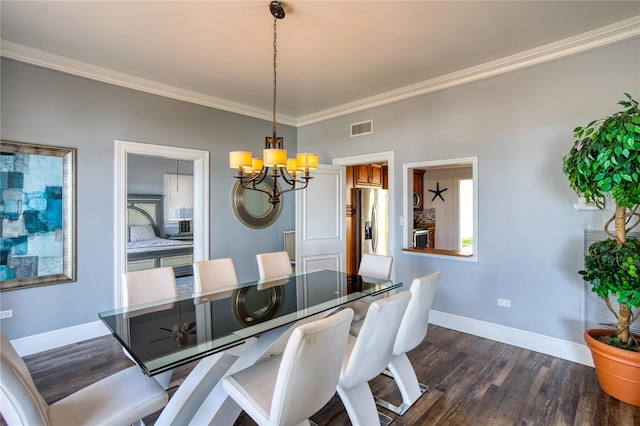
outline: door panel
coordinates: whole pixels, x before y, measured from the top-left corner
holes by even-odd
[[[330,269],[344,271],[346,254],[345,217],[345,174],[346,168],[342,166],[322,165],[313,173],[314,178],[307,189],[296,192],[296,270],[302,272],[315,269]]]

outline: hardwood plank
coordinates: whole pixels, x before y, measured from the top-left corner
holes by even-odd
[[[520,348],[431,325],[425,341],[409,355],[419,380],[430,386],[429,391],[403,416],[379,409],[394,419],[394,425],[438,424],[443,425],[510,425],[559,425],[620,426],[640,425],[640,409],[613,399],[600,390],[594,369],[589,367]],[[36,385],[48,403],[52,403],[104,377],[132,365],[115,339],[111,335],[24,357]],[[334,396],[328,404],[311,418],[319,425],[339,426],[351,424],[339,396]],[[373,392],[396,405],[401,402],[400,394],[393,380],[385,376],[379,376],[370,383]],[[196,364],[192,363],[174,370],[173,380],[184,378]],[[236,426],[256,425],[251,419],[244,413],[235,421]],[[146,424],[154,424],[159,412],[144,419]]]

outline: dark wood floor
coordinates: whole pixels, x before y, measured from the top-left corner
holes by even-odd
[[[640,425],[640,409],[613,399],[600,390],[594,370],[585,366],[527,350],[432,325],[424,342],[409,354],[419,379],[431,388],[403,417],[381,410],[392,417],[395,425],[593,425],[622,426]],[[112,373],[131,365],[114,338],[108,336],[33,355],[24,358],[46,402],[52,403],[77,390]],[[321,425],[350,425],[349,419],[340,400],[336,395],[312,420]],[[381,376],[370,382],[373,392],[395,403],[400,403],[400,396],[391,379]],[[240,426],[256,424],[243,413],[234,424]],[[194,365],[187,365],[174,372],[174,378],[186,375]],[[157,414],[144,419],[148,424],[153,423]]]

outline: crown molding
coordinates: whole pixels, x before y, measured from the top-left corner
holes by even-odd
[[[296,126],[301,127],[363,110],[388,104],[421,95],[491,77],[558,59],[635,37],[640,36],[640,15],[632,18],[598,29],[500,59],[397,89],[308,115],[298,117]]]
[[[278,122],[287,125],[301,127],[352,113],[475,81],[547,62],[635,37],[640,36],[640,15],[608,26],[500,59],[363,99],[314,113],[298,117],[279,115]],[[49,53],[5,40],[0,39],[0,56],[77,76],[178,100],[264,120],[271,121],[272,117],[271,111],[264,110],[168,85]]]
[[[226,111],[264,120],[272,121],[272,112],[196,92],[138,77],[106,68],[71,59],[29,47],[5,40],[0,40],[0,56],[26,63],[102,82],[165,97]],[[278,114],[278,123],[295,126],[296,120],[292,117]]]

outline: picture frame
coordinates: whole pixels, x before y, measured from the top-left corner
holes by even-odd
[[[76,281],[76,149],[2,140],[0,146],[0,291],[4,291]]]

